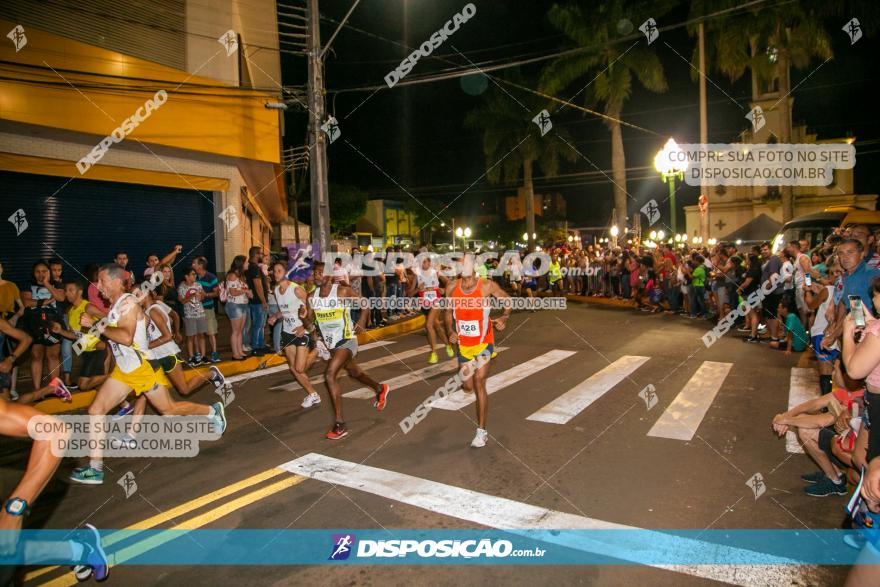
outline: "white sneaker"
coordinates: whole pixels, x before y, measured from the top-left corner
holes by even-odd
[[[307,395],[303,401],[301,405],[304,408],[309,408],[313,406],[321,403],[321,397],[316,393],[312,393]]]
[[[488,436],[488,432],[481,428],[477,428],[476,435],[472,441],[470,446],[476,448],[480,448],[485,446],[487,442]]]

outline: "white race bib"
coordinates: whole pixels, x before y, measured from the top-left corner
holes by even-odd
[[[474,337],[479,335],[479,320],[461,320],[457,322],[458,326],[458,332],[459,336]]]
[[[436,290],[431,289],[429,290],[425,290],[423,293],[423,297],[425,301],[429,301],[429,302],[434,300],[437,299],[437,294]]]

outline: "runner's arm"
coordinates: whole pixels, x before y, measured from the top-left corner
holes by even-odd
[[[827,288],[822,287],[819,293],[815,294],[811,288],[805,288],[805,301],[808,308],[812,311],[818,309],[828,296],[828,292]]]
[[[458,344],[458,336],[454,329],[454,314],[453,316],[454,309],[452,304],[450,303],[447,307],[444,313],[444,324],[449,342],[452,344]],[[446,287],[445,297],[448,303],[453,300],[452,296],[454,289],[455,283],[451,280]]]
[[[117,326],[107,326],[103,331],[102,335],[109,340],[125,346],[131,346],[134,341],[134,335],[136,327],[136,318],[137,312],[131,309],[137,304],[129,299],[129,305],[120,308],[120,317]]]
[[[162,335],[155,340],[149,343],[149,348],[153,349],[173,340],[173,335],[169,330],[163,314],[158,308],[154,308],[150,311],[149,316],[150,320],[154,323]]]

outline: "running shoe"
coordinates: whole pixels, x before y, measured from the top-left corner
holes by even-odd
[[[215,366],[211,366],[208,371],[209,371],[208,379],[214,385],[216,389],[219,389],[225,385],[226,381],[225,377],[219,369]]]
[[[326,433],[325,438],[332,440],[337,440],[342,438],[348,435],[348,431],[344,423],[337,422],[331,430]]]
[[[219,430],[221,435],[224,433],[227,425],[224,406],[223,402],[217,402],[212,405],[214,411],[214,415],[210,417],[212,421]]]
[[[60,378],[56,377],[50,381],[50,386],[54,387],[53,394],[59,398],[63,401],[67,402],[71,401],[72,397],[71,393],[69,389]]]
[[[133,450],[137,448],[136,439],[132,436],[126,432],[122,437],[118,438],[110,438],[110,444],[111,448],[115,450]]]
[[[104,476],[104,472],[93,468],[90,466],[74,469],[74,470],[69,477],[69,479],[78,483],[85,484],[98,485],[103,484]]]
[[[808,483],[813,484],[817,483],[821,481],[826,477],[823,471],[819,470],[812,473],[805,474],[801,475],[801,481]]]
[[[826,476],[821,481],[804,488],[804,491],[806,495],[814,497],[825,497],[831,495],[837,495],[844,496],[848,494],[846,480],[842,480],[838,483],[833,481]]]
[[[388,385],[383,383],[380,391],[377,395],[377,399],[374,403],[374,405],[378,411],[382,411],[385,407],[387,402],[387,398],[390,393],[391,389]]]
[[[210,361],[213,363],[217,363],[221,362],[221,358],[219,352],[215,351],[211,353]]]
[[[75,392],[79,390],[79,386],[76,384],[65,384],[67,388],[70,392]]]
[[[9,393],[10,393],[10,401],[15,402],[17,402],[20,396],[19,395],[17,391],[17,390],[12,389]]]
[[[80,543],[83,547],[82,564],[91,568],[91,575],[96,581],[101,582],[107,579],[109,575],[109,562],[106,554],[103,548],[101,537],[96,527],[87,523],[84,527],[89,531],[82,533],[84,540]]]
[[[436,364],[438,361],[438,357],[436,352],[431,352],[429,356],[428,363],[431,364]]]
[[[309,408],[313,406],[321,403],[321,397],[316,393],[311,393],[306,396],[303,401],[301,405],[304,408]]]
[[[472,441],[470,446],[476,448],[480,448],[485,446],[487,442],[488,437],[488,433],[485,429],[477,428],[476,435]]]
[[[450,358],[454,357],[454,352],[453,348],[451,344],[446,344],[445,347],[447,356]]]
[[[129,415],[133,412],[134,407],[132,403],[126,402],[126,405],[122,406],[118,411],[112,418],[114,420],[119,420]]]

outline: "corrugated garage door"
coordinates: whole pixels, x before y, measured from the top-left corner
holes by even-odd
[[[89,180],[76,178],[65,185],[67,178],[0,171],[0,260],[4,267],[4,278],[15,281],[21,288],[29,282],[31,264],[38,259],[56,256],[65,261],[64,276],[68,278],[82,272],[89,263],[109,263],[119,250],[129,253],[129,266],[140,278],[148,254],[154,252],[162,256],[178,243],[183,245],[184,255],[179,256],[175,272],[179,279],[181,270],[196,256],[203,255],[209,259],[209,270],[215,270],[214,217],[210,191],[203,197],[196,191]],[[13,223],[7,220],[17,209],[22,209],[29,227],[18,237]]]

